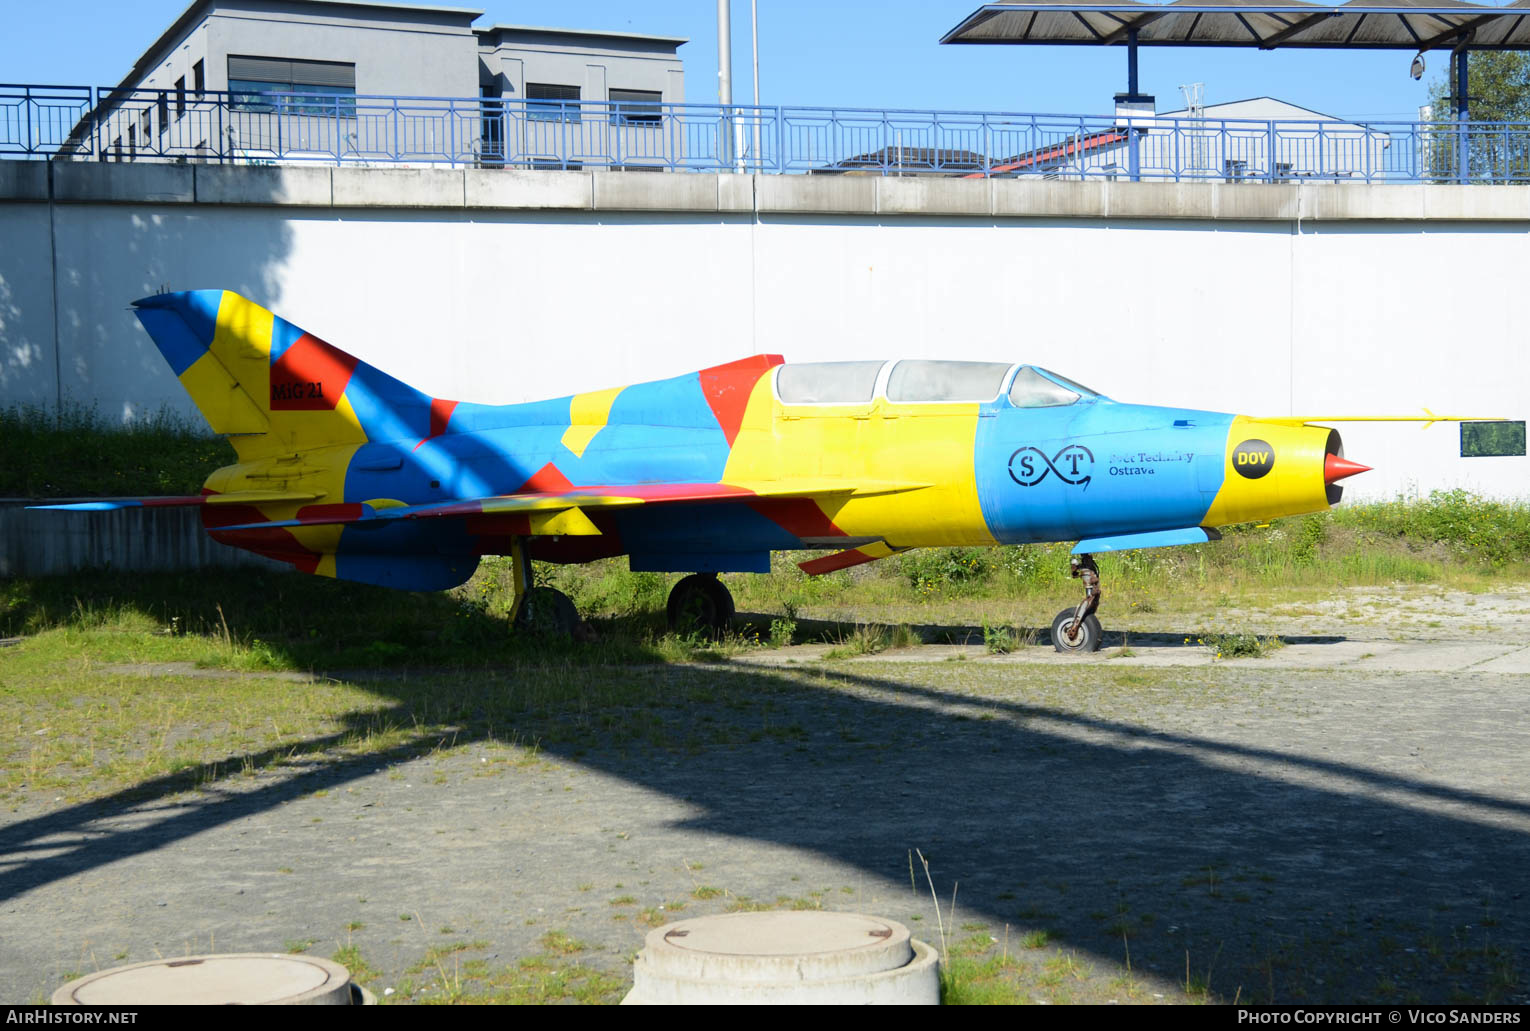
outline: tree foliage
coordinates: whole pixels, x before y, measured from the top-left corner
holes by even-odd
[[[1530,53],[1505,51],[1474,52],[1469,57],[1468,109],[1470,121],[1530,123]],[[1456,115],[1452,71],[1448,69],[1430,83],[1429,92],[1434,121],[1452,121]]]
[[[1530,52],[1473,52],[1469,58],[1468,121],[1474,123],[1512,123],[1520,128],[1473,128],[1465,135],[1465,169],[1463,163],[1462,134],[1451,128],[1456,118],[1453,66],[1430,84],[1431,122],[1441,129],[1427,134],[1421,142],[1425,176],[1444,182],[1515,182],[1530,179]]]

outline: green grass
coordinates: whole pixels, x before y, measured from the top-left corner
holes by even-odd
[[[166,412],[115,423],[97,410],[67,409],[56,422],[52,414],[33,408],[0,409],[0,440],[5,441],[6,457],[0,464],[0,496],[37,498],[178,495],[198,495],[207,476],[216,468],[236,461],[233,449],[224,438],[209,436],[205,428]]]
[[[87,651],[99,662],[188,662],[204,667],[238,670],[328,670],[366,668],[466,668],[527,662],[536,665],[710,661],[760,646],[760,639],[745,628],[718,641],[678,638],[663,629],[663,609],[629,617],[606,617],[593,644],[519,634],[509,624],[510,587],[499,583],[503,562],[488,559],[478,577],[452,592],[410,593],[287,572],[219,570],[156,574],[100,572],[0,581],[0,637],[46,635],[47,647],[63,655]]]
[[[351,970],[355,978],[379,994],[385,1004],[478,1005],[617,1004],[630,986],[627,979],[581,961],[569,962],[571,957],[586,951],[590,947],[555,929],[544,934],[539,944],[546,951],[496,965],[477,955],[489,946],[483,942],[459,942],[427,948],[423,958],[404,973],[412,975],[399,980],[393,995],[381,995],[377,971],[366,964],[357,948],[346,946],[333,957]]]

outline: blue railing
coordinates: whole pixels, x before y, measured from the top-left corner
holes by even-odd
[[[790,173],[1141,179],[1175,181],[1530,182],[1530,124],[1212,119],[960,112],[365,96],[293,93],[259,94],[0,85],[0,157],[264,164],[310,162],[343,165],[395,164],[467,167]]]

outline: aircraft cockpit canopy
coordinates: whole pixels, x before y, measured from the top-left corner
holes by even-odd
[[[873,399],[875,387],[881,370],[886,363],[881,360],[785,364],[779,368],[776,383],[778,395],[784,403],[834,403],[843,404],[868,403]]]
[[[988,401],[998,397],[1004,379],[1012,366],[1008,363],[926,360],[906,360],[897,362],[889,376],[886,394],[890,402],[957,402]]]
[[[1075,404],[1085,397],[1090,398],[1098,397],[1097,393],[1077,383],[1048,370],[1025,366],[1018,370],[1010,390],[1010,400],[1015,407],[1024,408],[1058,407]]]
[[[1094,391],[1048,370],[1009,363],[932,360],[901,360],[892,363],[876,360],[784,364],[777,369],[775,385],[778,398],[785,404],[869,404],[877,397],[879,384],[886,380],[881,393],[892,403],[984,403],[997,399],[1015,369],[1009,396],[1014,406],[1028,408],[1065,406],[1098,396]]]

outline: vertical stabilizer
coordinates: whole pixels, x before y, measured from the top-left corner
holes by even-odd
[[[156,295],[133,302],[138,317],[213,430],[229,436],[242,461],[330,446],[355,445],[381,440],[421,439],[443,432],[453,404],[438,401],[295,326],[230,290],[197,290]]]

